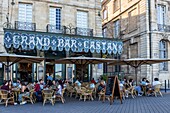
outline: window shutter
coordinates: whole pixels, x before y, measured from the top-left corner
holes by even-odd
[[[31,24],[32,20],[32,4],[19,4],[19,9],[18,20],[24,22],[30,22]]]
[[[84,28],[88,28],[88,13],[86,12],[81,11],[77,11],[77,27]]]

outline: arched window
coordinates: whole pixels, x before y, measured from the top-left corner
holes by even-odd
[[[162,39],[159,43],[159,58],[164,59],[162,58],[167,58],[168,57],[167,46],[167,42],[163,40]],[[164,63],[160,63],[160,71],[168,71],[168,62],[162,62]]]

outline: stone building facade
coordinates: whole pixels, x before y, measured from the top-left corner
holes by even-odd
[[[26,23],[21,23],[23,28],[19,30],[30,30],[32,27],[31,31],[32,30],[36,32],[46,32],[50,29],[53,30],[53,28],[60,29],[64,26],[65,27],[66,27],[69,33],[72,33],[71,29],[72,30],[77,27],[78,28],[82,28],[92,29],[93,38],[94,37],[102,37],[102,30],[101,17],[98,15],[101,9],[101,1],[99,0],[0,0],[0,52],[7,52],[5,47],[4,46],[4,32],[3,28],[18,29],[17,27],[19,26],[20,22],[28,22],[31,27],[28,29]],[[91,68],[100,75],[104,71],[101,69],[98,70],[100,71],[96,71],[95,68]],[[37,51],[37,56],[41,56],[40,52]],[[66,67],[72,67],[73,69],[73,65],[67,65]],[[56,25],[54,26],[48,26],[46,25]],[[69,56],[68,52],[65,56]],[[36,27],[33,26],[36,24]],[[67,72],[67,68],[66,69],[65,71]],[[97,64],[96,66],[96,70],[97,68]],[[68,76],[66,73],[66,77]],[[46,28],[49,27],[48,29]]]
[[[123,39],[124,44],[124,48],[123,53],[120,58],[169,58],[169,39],[170,27],[169,18],[170,1],[168,0],[163,0],[165,1],[159,0],[103,0],[102,3],[102,25],[103,33],[104,37],[116,38],[120,38]],[[138,80],[142,78],[143,77],[147,77],[151,82],[153,78],[158,77],[162,83],[166,80],[170,79],[170,71],[169,73],[170,68],[169,63],[159,63],[161,64],[145,65],[144,65],[138,68]],[[134,69],[129,66],[121,66],[121,71],[124,71],[125,75],[129,76],[134,77]],[[114,70],[114,68],[110,67],[109,70]]]

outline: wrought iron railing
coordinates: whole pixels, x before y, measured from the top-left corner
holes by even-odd
[[[89,36],[93,36],[93,29],[83,28],[76,27],[75,31],[76,33],[76,35]]]
[[[63,32],[63,27],[61,25],[60,29],[57,29],[56,25],[54,25],[48,24],[46,28],[47,32],[54,33],[63,33],[64,31]]]
[[[15,29],[20,30],[25,30],[32,31],[36,31],[36,24],[35,23],[27,22],[15,21]]]
[[[46,30],[47,28],[47,32],[56,33],[60,33],[74,35],[89,36],[93,36],[93,29],[83,28],[76,27],[76,28],[71,24],[70,24],[67,26],[61,26],[60,29],[57,29],[57,26],[55,25],[48,24]]]
[[[168,25],[158,24],[158,31],[170,32],[170,26]]]

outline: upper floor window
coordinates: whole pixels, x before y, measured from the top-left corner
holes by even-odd
[[[107,9],[104,9],[103,12],[103,18],[104,20],[107,19],[108,15],[107,14]]]
[[[102,30],[102,34],[104,38],[107,37],[107,28],[106,27]]]
[[[57,30],[60,30],[61,28],[61,8],[58,8],[50,7],[49,14],[49,22],[51,25],[55,25]]]
[[[88,12],[82,11],[77,11],[77,27],[82,28],[88,28]]]
[[[32,4],[27,4],[19,3],[19,8],[18,12],[19,10],[18,17],[18,21],[25,22],[30,22],[31,24],[32,20]]]
[[[113,13],[114,12],[119,9],[119,1],[118,0],[114,0],[113,5],[113,11],[114,9]]]
[[[165,25],[166,21],[165,23],[166,12],[166,8],[165,5],[158,5],[157,8],[157,23],[163,25]]]
[[[128,13],[129,18],[127,19],[129,20],[128,27],[129,32],[131,32],[137,29],[137,23],[138,25],[137,17],[138,19],[137,9],[134,9]]]
[[[120,24],[119,20],[118,20],[114,22],[113,25],[114,27],[113,32],[114,36],[113,34],[114,38],[119,38],[120,28]]]
[[[163,40],[162,39],[159,43],[159,57],[163,59],[168,57],[167,46],[167,42]],[[160,64],[160,71],[168,71],[168,62],[163,62],[161,63]]]

